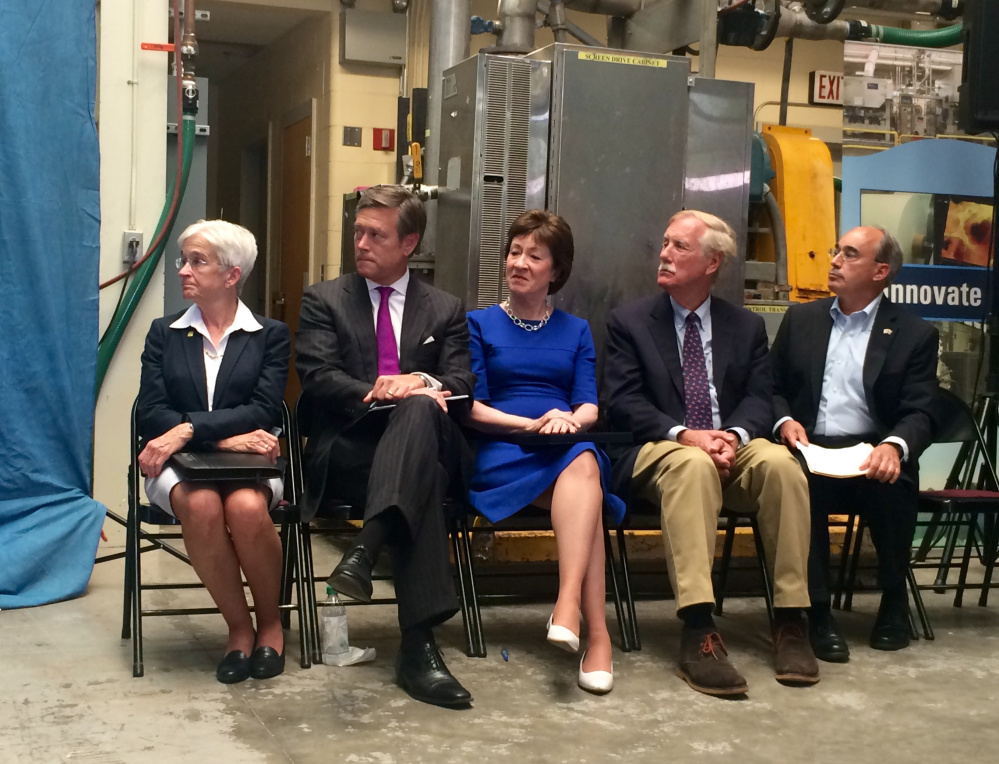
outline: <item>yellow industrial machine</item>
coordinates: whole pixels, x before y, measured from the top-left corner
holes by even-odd
[[[828,296],[827,277],[829,266],[828,251],[836,245],[836,220],[832,158],[825,142],[813,137],[810,129],[765,124],[762,132],[770,157],[771,166],[776,172],[771,189],[781,211],[785,230],[787,253],[787,281],[791,288],[790,297],[791,301],[804,302]],[[759,236],[756,249],[756,259],[773,262],[775,258],[773,234]]]

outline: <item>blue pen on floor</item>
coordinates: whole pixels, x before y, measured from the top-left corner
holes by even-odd
[[[505,648],[501,650],[501,654],[504,661],[508,661],[509,660],[509,656],[508,652]]]

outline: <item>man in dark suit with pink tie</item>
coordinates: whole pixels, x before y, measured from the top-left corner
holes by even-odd
[[[450,395],[471,396],[473,386],[464,306],[458,299],[409,276],[408,259],[417,246],[427,221],[421,200],[403,187],[377,186],[364,191],[358,204],[353,235],[357,272],[311,286],[303,296],[297,343],[297,368],[303,387],[302,423],[308,441],[305,452],[306,484],[303,514],[307,520],[332,496],[365,506],[363,529],[328,580],[335,591],[365,602],[372,598],[371,569],[383,545],[392,552],[402,643],[396,666],[397,682],[415,699],[447,707],[467,706],[473,698],[446,669],[431,629],[457,613],[458,604],[450,571],[443,503],[449,485],[465,486],[469,451],[451,415],[469,407],[469,399],[448,405]],[[390,410],[368,412],[372,405],[396,404]]]

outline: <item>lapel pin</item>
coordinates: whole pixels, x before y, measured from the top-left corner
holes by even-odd
[[[891,335],[892,333],[892,329],[888,328],[886,328],[882,330],[885,335]]]
[[[188,332],[187,337],[190,338],[194,336],[194,331],[192,330]]]

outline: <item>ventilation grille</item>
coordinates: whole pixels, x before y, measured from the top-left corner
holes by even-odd
[[[479,225],[479,270],[477,308],[487,307],[505,298],[507,292],[503,277],[503,255],[506,233],[513,221],[525,211],[527,178],[532,64],[528,61],[509,61],[489,60],[486,65],[486,101],[483,152],[482,204]]]

